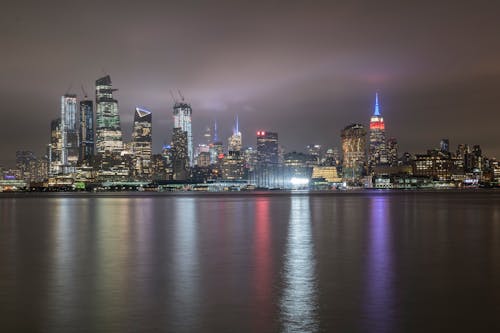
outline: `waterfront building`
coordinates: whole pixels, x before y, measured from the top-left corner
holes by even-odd
[[[92,161],[94,154],[94,122],[93,101],[88,99],[86,95],[84,100],[80,101],[79,106],[80,110],[79,119],[80,126],[79,127],[79,165],[90,165]]]
[[[123,147],[123,140],[118,107],[118,102],[113,96],[113,92],[117,90],[112,88],[112,84],[110,76],[108,75],[96,80],[96,142],[95,146],[96,152],[102,158],[121,154]],[[109,165],[104,165],[104,167],[111,166]]]
[[[385,125],[384,120],[380,112],[380,109],[378,93],[376,93],[375,100],[374,112],[370,119],[369,143],[368,162],[369,171],[372,172],[374,166],[388,163],[386,147]]]
[[[339,183],[343,180],[342,179],[338,174],[337,169],[335,166],[314,166],[312,172],[312,178],[315,179],[324,179],[326,182],[331,183]]]
[[[240,151],[234,151],[230,150],[224,157],[222,160],[221,170],[222,174],[222,178],[226,180],[239,180],[243,179],[244,173],[244,161]]]
[[[413,163],[413,175],[418,176],[425,176],[430,178],[444,181],[445,180],[452,180],[453,162],[449,155],[440,151],[436,149],[434,150],[430,150],[425,154],[416,154]]]
[[[61,129],[62,143],[61,156],[62,172],[66,174],[74,172],[78,161],[79,152],[78,149],[78,140],[77,117],[77,100],[76,95],[70,94],[66,94],[61,97]]]
[[[134,122],[132,136],[132,149],[134,175],[139,178],[150,178],[151,172],[150,168],[152,152],[152,113],[144,108],[136,107],[134,114]]]
[[[351,124],[343,129],[341,132],[342,147],[343,155],[343,179],[353,181],[358,181],[366,174],[366,129],[360,124]]]
[[[187,144],[187,148],[188,166],[194,166],[194,158],[192,130],[192,109],[190,105],[184,102],[184,98],[181,102],[175,102],[173,109],[174,123],[174,128],[180,128],[182,132],[186,132]]]

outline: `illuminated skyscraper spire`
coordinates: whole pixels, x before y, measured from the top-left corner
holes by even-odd
[[[239,122],[238,115],[236,115],[235,120],[235,126],[233,135],[234,134],[238,134],[239,132]]]
[[[377,92],[375,97],[375,101],[374,114],[372,115],[376,116],[380,116],[380,108],[379,103],[378,92]]]
[[[385,132],[385,125],[383,117],[381,116],[380,109],[378,93],[376,93],[375,99],[375,103],[374,112],[370,119],[369,149],[369,158],[368,162],[369,172],[373,172],[374,167],[388,163],[387,154]]]
[[[241,151],[242,145],[242,136],[239,130],[239,124],[238,117],[236,114],[235,121],[235,126],[233,129],[233,135],[229,138],[228,147],[230,152],[233,151]]]
[[[215,119],[214,122],[214,129],[213,142],[218,142],[218,138],[217,123],[217,119]]]

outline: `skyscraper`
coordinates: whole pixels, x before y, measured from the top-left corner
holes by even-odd
[[[343,156],[343,179],[356,180],[364,176],[365,172],[366,158],[366,131],[361,124],[351,124],[343,129],[341,133]]]
[[[233,133],[228,140],[228,151],[241,151],[242,147],[242,136],[240,131],[239,130],[239,123],[237,115],[235,121],[235,126],[233,129]]]
[[[79,149],[79,163],[89,165],[93,157],[94,153],[94,127],[93,106],[93,102],[87,99],[86,95],[84,99],[79,103],[80,109],[80,123],[79,142],[80,140]]]
[[[449,139],[445,138],[443,138],[440,143],[440,151],[444,153],[449,153],[450,151],[449,147],[450,143],[449,144]]]
[[[134,166],[134,171],[135,175],[141,178],[150,176],[150,168],[152,152],[152,114],[150,111],[137,107],[134,114],[134,123],[132,137],[132,146]]]
[[[222,179],[235,180],[243,179],[244,163],[243,156],[241,152],[242,144],[242,136],[239,130],[238,116],[235,120],[235,126],[233,129],[233,133],[228,140],[228,154],[224,158],[222,164]]]
[[[385,126],[383,117],[381,115],[379,102],[378,93],[376,93],[375,100],[374,112],[370,120],[369,153],[369,159],[368,164],[370,172],[372,171],[374,166],[383,164],[387,164],[387,152],[386,147]]]
[[[74,172],[78,159],[78,143],[77,120],[76,116],[77,114],[77,104],[76,95],[71,94],[67,94],[61,97],[61,129],[62,139],[61,162],[63,169],[63,173],[67,173]]]
[[[257,134],[257,160],[259,164],[278,164],[279,160],[278,133],[274,132],[258,131]]]
[[[171,151],[172,157],[173,180],[186,180],[188,177],[188,161],[187,138],[187,132],[179,128],[173,128],[172,146]]]
[[[397,139],[392,137],[388,139],[387,140],[387,148],[386,146],[387,152],[388,164],[393,167],[398,165],[398,146]]]
[[[181,130],[186,132],[187,142],[187,147],[188,165],[193,167],[194,161],[193,147],[192,130],[192,109],[190,105],[183,102],[175,102],[173,110],[174,120],[174,128],[180,128]]]
[[[51,129],[50,127],[51,138],[50,143],[48,148],[49,166],[49,175],[55,175],[62,172],[61,156],[62,144],[61,117],[51,121]]]
[[[110,76],[108,75],[97,80],[96,81],[96,144],[95,146],[97,154],[103,155],[120,154],[123,148],[123,141],[117,100],[113,98],[113,92],[117,90],[112,88],[112,84]]]

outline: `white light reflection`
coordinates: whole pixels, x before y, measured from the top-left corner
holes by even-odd
[[[174,267],[173,277],[174,287],[173,295],[176,302],[174,303],[173,312],[176,323],[172,326],[178,328],[178,331],[182,331],[191,332],[199,329],[197,321],[199,317],[199,305],[201,301],[199,291],[199,262],[197,244],[197,227],[195,199],[191,198],[177,198],[175,206],[174,229],[173,267]]]
[[[280,303],[284,332],[310,332],[318,330],[317,306],[317,297],[316,293],[317,289],[315,271],[315,261],[311,227],[309,196],[292,196],[289,226],[284,268],[284,291]]]
[[[77,214],[80,212],[75,212],[77,206],[74,199],[64,198],[57,198],[56,203],[52,203],[55,207],[55,217],[53,227],[53,238],[51,241],[54,245],[53,257],[51,271],[52,275],[48,294],[51,299],[47,304],[55,304],[49,313],[49,322],[52,329],[66,327],[74,320],[77,315],[78,310],[76,296],[75,275],[79,273],[75,269],[76,241],[77,229],[73,214]]]

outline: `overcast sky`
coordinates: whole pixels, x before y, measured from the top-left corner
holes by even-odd
[[[0,15],[0,99],[1,103],[0,164],[9,165],[15,162],[15,150],[34,150],[39,156],[50,139],[50,121],[60,115],[60,96],[67,92],[81,94],[81,84],[94,98],[94,81],[105,73],[111,76],[118,100],[124,139],[130,140],[134,106],[140,105],[153,111],[153,146],[158,152],[163,143],[170,141],[173,123],[170,90],[180,89],[193,107],[193,132],[196,143],[202,140],[203,129],[218,119],[221,139],[230,135],[235,114],[239,116],[244,145],[255,145],[255,132],[260,129],[277,131],[281,143],[287,151],[300,150],[307,144],[316,143],[326,146],[340,146],[340,129],[353,122],[367,125],[372,111],[375,91],[379,91],[387,135],[397,137],[401,151],[421,152],[438,146],[441,138],[449,138],[453,151],[458,143],[480,144],[487,155],[500,157],[500,2],[496,1],[414,1],[326,1],[136,1],[134,5],[120,1],[18,1],[3,3]]]

